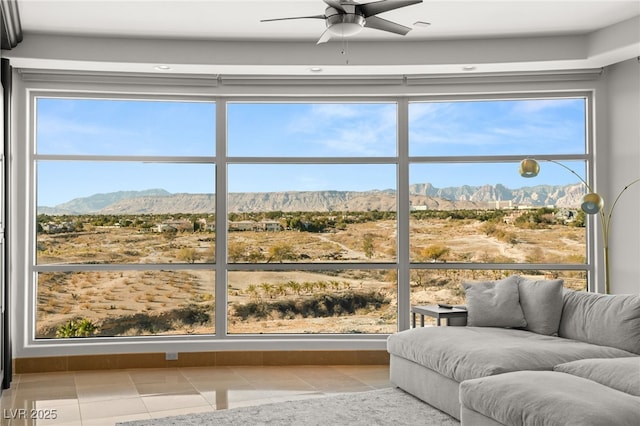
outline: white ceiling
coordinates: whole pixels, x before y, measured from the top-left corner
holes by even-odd
[[[27,58],[34,56],[30,38],[45,44],[48,40],[84,40],[85,46],[89,37],[149,39],[161,39],[168,43],[165,57],[119,60],[115,51],[109,61],[109,49],[96,38],[95,46],[106,53],[100,62],[118,62],[122,63],[165,62],[188,73],[188,65],[219,66],[203,71],[252,73],[252,69],[263,73],[279,72],[289,73],[308,72],[309,66],[320,66],[330,70],[332,66],[348,64],[342,58],[334,59],[325,52],[342,50],[344,42],[335,39],[326,45],[316,46],[315,42],[324,30],[324,21],[317,19],[309,19],[273,22],[259,22],[263,19],[323,14],[326,5],[320,0],[275,1],[269,0],[18,0],[20,16],[25,41],[8,56]],[[537,65],[540,69],[562,67],[554,50],[561,48],[577,52],[564,59],[572,61],[572,68],[602,66],[602,60],[595,62],[593,52],[599,54],[617,52],[622,48],[629,48],[629,41],[624,39],[619,47],[611,40],[618,25],[640,16],[640,0],[503,0],[493,1],[471,0],[426,0],[422,3],[385,13],[379,16],[412,27],[416,21],[430,22],[430,27],[416,27],[405,37],[366,28],[359,34],[348,39],[353,64],[359,63],[371,69],[360,68],[358,72],[384,73],[401,63],[411,66],[412,72],[449,72],[448,65],[454,65],[458,72],[463,64],[502,64],[501,69],[522,69],[525,63],[541,62],[540,51],[549,50],[549,59],[555,64]],[[217,58],[202,62],[182,57],[179,61],[170,55],[170,43],[184,43],[188,41],[221,48],[225,43],[235,42],[236,53],[219,53]],[[521,50],[529,49],[531,58],[515,57],[518,46],[512,43],[506,49],[511,59],[492,59],[497,53],[474,55],[478,50],[472,44],[485,41],[499,50],[501,40],[521,40]],[[436,55],[447,46],[457,49],[462,41],[468,42],[458,58],[449,53],[440,58]],[[421,52],[430,52],[431,56],[412,53],[417,46]],[[495,67],[480,67],[480,71],[495,71]],[[77,59],[76,53],[68,53],[68,60]],[[144,41],[137,40],[126,45],[131,46]],[[56,39],[51,36],[76,36]],[[623,32],[629,35],[628,23]],[[145,50],[141,43],[138,49]],[[344,73],[344,65],[339,72]]]
[[[264,0],[19,0],[21,21],[24,32],[32,33],[179,38],[222,40],[298,40],[315,42],[324,28],[324,21],[315,19],[261,23],[260,19],[303,16],[323,14],[326,6],[321,0],[300,0],[288,1]],[[500,1],[464,0],[426,0],[422,3],[384,13],[380,16],[411,27],[417,20],[432,23],[427,27],[416,27],[405,37],[409,40],[419,40],[581,34],[593,32],[640,14],[640,1],[592,0],[504,0]],[[366,28],[357,38],[364,40],[377,39],[397,40],[400,36]],[[360,3],[369,3],[373,0],[365,0]]]

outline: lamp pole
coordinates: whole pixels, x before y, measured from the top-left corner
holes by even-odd
[[[609,239],[611,222],[614,209],[623,193],[630,187],[640,181],[639,177],[628,184],[619,192],[606,215],[603,208],[600,213],[602,224],[604,245],[605,267],[605,290],[606,294],[610,294],[610,279],[609,256]]]
[[[601,196],[593,190],[589,184],[576,172],[564,164],[554,160],[546,159],[542,161],[552,162],[564,168],[577,177],[586,187],[589,193],[584,196],[581,205],[581,209],[588,214],[598,214],[600,218],[603,239],[605,274],[605,293],[610,295],[610,278],[609,255],[609,239],[611,222],[614,209],[623,193],[630,187],[636,183],[640,182],[640,178],[635,179],[625,186],[616,197],[608,212]],[[520,173],[522,177],[529,178],[534,177],[538,175],[540,168],[536,160],[528,158],[521,162],[520,167]]]

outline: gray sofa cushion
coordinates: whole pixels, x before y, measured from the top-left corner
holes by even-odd
[[[609,346],[640,354],[640,295],[607,295],[583,292],[565,289],[563,310],[559,328],[559,336],[567,338],[595,344]]]
[[[551,370],[555,365],[584,358],[608,358],[634,356],[634,354],[619,349],[538,334],[527,331],[515,329],[482,327],[425,327],[412,329],[393,334],[387,339],[387,349],[391,354],[407,359],[437,372],[458,382],[469,379],[520,370]]]
[[[466,304],[468,312],[467,325],[481,327],[524,327],[527,325],[519,300],[519,296],[518,285],[519,277],[514,275],[502,280],[486,282],[462,282],[466,293]]]
[[[591,380],[611,388],[619,390],[626,393],[640,397],[640,357],[627,357],[623,358],[603,359],[587,359],[575,361],[558,365],[554,367],[554,371],[562,372]]]
[[[521,277],[518,282],[520,302],[527,325],[525,329],[536,333],[548,335],[557,335],[561,317],[563,305],[563,279],[549,280],[533,280]]]
[[[463,406],[505,425],[551,425],[600,426],[604,425],[629,426],[636,426],[640,424],[640,399],[607,387],[586,379],[557,372],[543,372],[521,371],[512,373],[466,381],[460,384],[460,401]]]

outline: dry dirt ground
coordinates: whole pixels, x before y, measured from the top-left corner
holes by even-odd
[[[171,334],[213,334],[215,292],[214,271],[189,269],[178,271],[101,271],[76,273],[40,272],[38,280],[37,337],[55,337],[57,328],[73,319],[86,318],[99,327],[96,334],[111,335]],[[345,271],[334,273],[315,271],[235,271],[228,274],[229,333],[390,333],[396,330],[397,291],[395,271]],[[410,248],[412,261],[431,261],[422,255],[424,249],[434,245],[446,246],[447,252],[436,261],[515,263],[584,263],[585,229],[558,225],[543,229],[518,229],[506,224],[500,226],[517,235],[517,241],[502,241],[483,232],[481,222],[469,219],[461,220],[432,219],[411,222]],[[174,236],[152,233],[143,233],[131,228],[96,228],[82,232],[38,236],[38,264],[93,263],[123,264],[134,263],[206,263],[214,260],[214,233],[179,233]],[[290,247],[294,258],[286,262],[392,262],[396,260],[396,222],[388,220],[350,225],[344,230],[320,234],[292,231],[270,232],[231,232],[228,245],[239,244],[244,248],[243,256],[258,255],[259,262],[272,261],[270,248],[277,245]],[[462,281],[501,278],[504,271],[431,271],[414,269],[411,275],[411,304],[464,303],[464,295],[460,285]],[[339,299],[355,294],[368,294],[372,292],[382,296],[384,304],[357,306],[352,312],[326,317],[305,317],[307,313],[294,311],[284,314],[272,311],[260,316],[244,318],[238,315],[238,308],[253,304],[273,305],[279,302],[295,300],[301,303],[323,294]],[[582,273],[566,272],[560,274],[568,288],[584,289],[585,279]],[[363,243],[366,234],[373,246],[367,251]]]

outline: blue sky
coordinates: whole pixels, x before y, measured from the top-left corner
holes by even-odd
[[[215,103],[189,102],[66,99],[38,99],[36,140],[37,154],[159,156],[213,156],[215,152]],[[461,102],[414,102],[409,107],[409,148],[411,156],[440,156],[574,154],[584,151],[584,99],[540,100]],[[229,103],[228,108],[228,157],[393,157],[396,153],[396,107],[394,103],[323,103],[309,104]],[[113,191],[163,188],[170,192],[214,193],[215,169],[213,165],[39,160],[38,165],[38,206],[53,206],[75,198]],[[230,192],[258,192],[296,190],[363,190],[396,188],[395,165],[321,165],[229,164],[228,169],[228,187]],[[535,179],[522,179],[517,172],[518,164],[457,164],[415,164],[410,167],[410,183],[429,182],[438,187],[466,185],[501,184],[511,188],[541,184],[563,184],[577,182],[575,177],[555,164],[542,163],[542,173]],[[574,170],[583,171],[583,163],[567,162]]]

